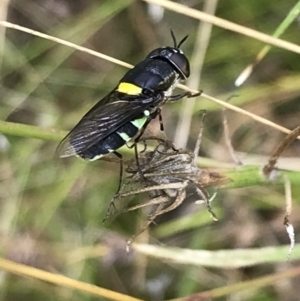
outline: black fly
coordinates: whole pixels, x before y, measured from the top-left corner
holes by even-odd
[[[58,152],[61,157],[67,157],[75,155],[89,161],[96,160],[110,153],[114,154],[120,159],[121,165],[120,173],[122,178],[123,163],[122,165],[122,156],[117,150],[128,142],[134,138],[134,145],[139,139],[150,121],[160,114],[160,108],[164,103],[176,101],[186,96],[191,97],[198,96],[200,93],[192,95],[189,91],[176,95],[171,94],[180,80],[184,80],[188,78],[190,74],[190,68],[188,59],[182,51],[180,47],[187,38],[187,35],[177,44],[174,34],[171,30],[172,37],[174,42],[174,47],[168,46],[155,49],[142,61],[132,69],[128,71],[113,90],[86,113],[79,122],[62,141],[58,147]],[[120,180],[119,189],[121,184]]]

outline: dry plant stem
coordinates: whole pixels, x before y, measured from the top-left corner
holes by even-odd
[[[194,164],[196,167],[197,163],[197,160],[201,145],[203,132],[204,128],[204,120],[206,115],[206,111],[204,111],[202,117],[201,124],[198,136],[195,147],[193,154],[194,153]]]
[[[132,68],[133,66],[120,60],[113,58],[112,57],[98,52],[78,45],[59,38],[48,35],[28,28],[19,25],[4,21],[0,21],[0,26],[11,28],[17,30],[46,39],[75,49],[84,52],[111,62],[125,67],[128,68]]]
[[[235,82],[235,86],[239,87],[240,86],[246,81],[253,71],[254,67],[263,60],[263,59],[271,49],[271,45],[265,45],[261,50],[256,56],[254,60],[243,70],[237,78]],[[274,37],[278,38],[292,23],[298,16],[300,7],[300,2],[298,1],[288,14],[283,21],[278,27],[273,34]]]
[[[288,221],[290,215],[292,210],[292,199],[291,184],[287,177],[285,175],[285,187],[286,203],[286,220]]]
[[[164,197],[161,196],[154,198],[149,201],[144,202],[141,204],[134,206],[133,206],[129,208],[123,209],[122,212],[128,212],[133,211],[137,209],[143,208],[149,206],[156,205],[168,202],[170,201],[169,197]]]
[[[57,43],[65,45],[86,53],[102,58],[106,60],[128,68],[132,68],[133,66],[120,60],[115,59],[111,57],[89,49],[75,44],[74,43],[70,43],[64,40],[47,35],[24,27],[4,21],[0,21],[0,26],[12,28],[18,30],[50,40],[57,42]],[[240,108],[208,95],[202,92],[201,96],[229,109],[237,112],[247,116],[261,123],[269,126],[282,132],[287,133],[292,132],[288,129],[274,123],[266,119],[249,112]],[[191,89],[184,85],[180,84],[179,83],[178,87],[184,90],[195,93],[200,93],[197,90]],[[300,52],[300,46],[299,48],[299,54]],[[300,140],[300,137],[296,138]],[[4,133],[6,131],[1,131]]]
[[[277,163],[278,159],[286,148],[300,135],[300,126],[296,128],[289,134],[285,138],[279,145],[275,150],[271,156],[268,162],[263,168],[263,173],[268,179],[270,176],[272,171],[274,170]]]
[[[122,301],[143,301],[143,300],[135,298],[99,287],[63,276],[64,275],[55,274],[31,267],[0,258],[0,269],[15,274],[28,277],[34,278],[57,285],[61,287],[66,287],[91,294],[92,295],[101,297],[109,300]]]
[[[185,199],[186,195],[186,193],[185,189],[181,189],[183,190],[179,191],[178,195],[174,202],[171,205],[164,209],[162,209],[157,213],[156,213],[155,217],[159,215],[161,215],[176,209],[179,205],[180,206]],[[150,217],[153,217],[151,216],[155,214],[151,214]]]
[[[210,213],[213,220],[214,221],[218,221],[218,218],[217,218],[215,213],[214,213],[210,204],[212,200],[215,196],[215,195],[211,198],[209,198],[209,196],[205,189],[204,189],[200,187],[196,187],[197,192],[203,199],[206,205],[208,212]]]
[[[272,174],[274,170],[277,163],[278,159],[286,148],[300,135],[300,126],[292,131],[279,145],[275,150],[271,156],[267,164],[263,168],[263,174],[269,179],[273,178]],[[291,183],[286,175],[284,178],[285,187],[286,205],[286,214],[284,218],[284,224],[290,240],[290,248],[287,256],[287,260],[289,260],[293,249],[295,245],[295,239],[294,228],[292,224],[290,223],[289,218],[292,208],[292,202]]]
[[[148,216],[148,220],[144,226],[134,235],[127,241],[127,252],[129,251],[130,247],[131,244],[136,237],[146,230],[155,219],[158,216],[174,210],[179,206],[180,206],[185,199],[186,197],[186,193],[185,189],[182,189],[179,193],[174,202],[169,206],[165,208],[164,208],[166,203],[164,202],[159,204],[154,213],[153,213]]]
[[[226,145],[231,157],[233,161],[236,165],[243,165],[243,164],[236,154],[236,153],[232,145],[231,139],[229,131],[228,121],[226,113],[226,110],[223,106],[222,110],[223,120],[224,136]]]
[[[136,190],[129,191],[124,193],[119,193],[114,196],[110,201],[108,210],[103,222],[105,222],[108,217],[117,213],[117,211],[115,207],[115,201],[129,196],[139,194],[145,192],[149,192],[157,190],[166,189],[183,189],[187,187],[188,183],[186,182],[182,183],[178,182],[179,183],[172,183],[161,185],[149,186],[145,188],[141,188]],[[139,205],[131,207],[127,209],[122,210],[122,212],[130,211],[147,206],[154,204],[158,204],[165,203],[171,199],[167,198],[165,199],[155,199],[151,200]],[[125,183],[120,190],[121,192],[125,187]],[[144,174],[145,177],[147,177],[147,174]]]
[[[204,22],[200,22],[197,32],[193,53],[190,62],[193,67],[189,78],[187,82],[187,85],[195,89],[199,87],[201,80],[201,76],[203,64],[205,56],[209,43],[211,34],[212,26],[211,24]],[[175,132],[174,143],[178,148],[185,148],[188,140],[194,108],[196,99],[189,99],[183,101],[181,105],[182,107],[181,113],[179,117],[179,121]],[[218,0],[205,0],[203,10],[210,15],[214,15]]]
[[[300,273],[300,267],[298,266],[283,272],[277,273],[272,273],[271,275],[265,276],[242,282],[213,289],[209,291],[202,292],[187,296],[184,298],[177,298],[168,301],[197,301],[205,301],[218,300],[220,297],[231,296],[235,293],[242,292],[245,294],[245,290],[249,290],[249,288],[257,290],[264,287],[272,285],[277,282],[282,281],[287,281],[287,280],[295,277],[299,277]]]
[[[287,134],[291,133],[291,130],[290,130],[275,123],[264,118],[247,111],[223,101],[208,95],[202,92],[201,96],[217,103],[224,107],[249,117],[261,123],[271,127]],[[178,87],[191,92],[197,92],[194,90],[190,89],[183,85],[179,84]],[[297,137],[297,139],[300,139],[300,137]]]
[[[294,250],[295,242],[295,237],[294,228],[292,224],[290,223],[289,218],[290,215],[292,210],[292,199],[291,184],[287,176],[285,176],[285,187],[286,207],[286,214],[284,218],[284,224],[290,240],[290,248],[287,257],[288,262],[289,261],[293,248]]]
[[[206,206],[208,210],[211,215],[213,220],[216,221],[218,220],[215,214],[212,209],[211,205],[210,204],[211,200],[206,190],[202,187],[200,186],[204,184],[199,183],[196,187],[197,193],[202,197],[206,204]],[[197,159],[201,144],[203,131],[204,129],[204,120],[206,115],[206,111],[202,116],[201,125],[196,143],[194,151],[194,165],[197,166]]]
[[[130,238],[127,242],[127,252],[129,252],[132,241],[149,227],[150,225],[155,219],[158,215],[164,214],[177,208],[184,200],[186,196],[185,187],[179,192],[179,193],[175,200],[171,205],[166,208],[165,207],[166,203],[170,201],[169,197],[163,198],[165,197],[159,197],[151,200],[145,203],[123,210],[123,212],[126,211],[131,211],[139,208],[144,207],[149,205],[158,204],[158,206],[153,213],[148,216],[148,220],[142,228]],[[187,181],[186,183],[186,187],[188,185]],[[156,190],[158,189],[153,189]]]
[[[195,9],[190,8],[181,4],[166,0],[141,0],[149,3],[153,3],[164,7],[165,8],[176,12],[202,21],[207,22],[222,28],[239,33],[272,45],[300,54],[300,46],[271,36],[254,30],[234,23],[205,13]]]
[[[200,147],[203,129],[203,122],[205,114],[202,115],[202,123],[199,132],[194,152],[182,149],[174,150],[172,142],[160,138],[156,140],[161,141],[154,150],[149,152],[140,153],[139,158],[141,162],[143,177],[141,177],[138,171],[136,161],[134,161],[136,165],[129,164],[126,171],[130,176],[126,185],[137,183],[141,184],[143,188],[128,191],[123,193],[124,184],[120,193],[116,195],[111,201],[112,204],[117,200],[131,195],[135,195],[144,192],[150,192],[150,200],[141,204],[126,209],[121,212],[132,211],[144,207],[152,205],[158,205],[154,213],[149,215],[147,224],[136,234],[128,241],[128,250],[130,244],[135,237],[150,225],[158,215],[162,215],[175,209],[182,204],[186,197],[186,189],[190,183],[195,187],[197,194],[202,197],[206,204],[208,210],[211,214],[213,221],[217,219],[211,208],[210,203],[209,196],[204,187],[208,182],[203,180],[203,171],[197,167],[195,159]],[[156,197],[152,196],[156,193]],[[160,195],[157,197],[157,192]]]
[[[5,27],[0,29],[0,71],[2,67],[3,52],[4,50],[5,40],[5,31],[6,33]],[[0,20],[5,20],[7,17],[7,12],[10,0],[1,0],[0,3]]]
[[[119,194],[115,196],[115,199],[118,199],[126,197],[132,195],[140,194],[140,193],[158,190],[171,189],[183,189],[187,187],[188,183],[189,182],[185,181],[183,182],[171,183],[160,185],[149,186],[145,188],[143,188],[136,190],[123,193]],[[145,175],[146,177],[146,174]]]
[[[242,34],[253,38],[262,41],[262,42],[300,54],[300,46],[271,36],[252,29],[244,26],[239,25],[234,23],[198,10],[190,8],[186,6],[173,2],[166,0],[141,0],[149,3],[153,3],[168,9],[179,13],[214,25],[222,28]],[[8,22],[4,21],[0,21],[0,26],[2,26],[16,29],[33,34],[34,31],[24,27]]]

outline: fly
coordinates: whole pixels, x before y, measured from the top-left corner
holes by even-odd
[[[190,74],[190,70],[189,61],[183,52],[180,47],[188,37],[186,35],[177,45],[176,38],[171,30],[174,46],[161,47],[156,49],[149,53],[147,57],[126,73],[115,88],[86,113],[78,123],[61,142],[58,147],[57,151],[60,157],[65,157],[76,156],[89,161],[93,161],[98,159],[111,153],[115,154],[120,160],[120,174],[122,179],[123,165],[122,156],[117,150],[129,141],[134,140],[134,146],[139,140],[150,121],[160,115],[160,107],[167,102],[173,102],[185,97],[194,97],[200,94],[193,94],[186,92],[176,95],[171,95],[180,80],[184,80],[188,78]],[[120,189],[121,181],[118,185]]]

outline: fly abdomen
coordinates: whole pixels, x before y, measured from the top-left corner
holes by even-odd
[[[93,161],[99,159],[107,154],[115,151],[124,145],[137,135],[143,127],[147,121],[150,114],[149,110],[146,110],[135,119],[126,123],[115,131],[102,140],[96,143],[84,151],[77,154],[82,158],[86,160]]]

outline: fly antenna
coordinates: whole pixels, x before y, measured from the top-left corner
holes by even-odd
[[[177,43],[175,35],[172,29],[170,29],[171,34],[173,41],[175,49],[176,48],[178,48],[177,45]]]
[[[177,47],[177,48],[181,48],[179,47],[185,42],[188,37],[188,35],[186,35],[179,43]]]

